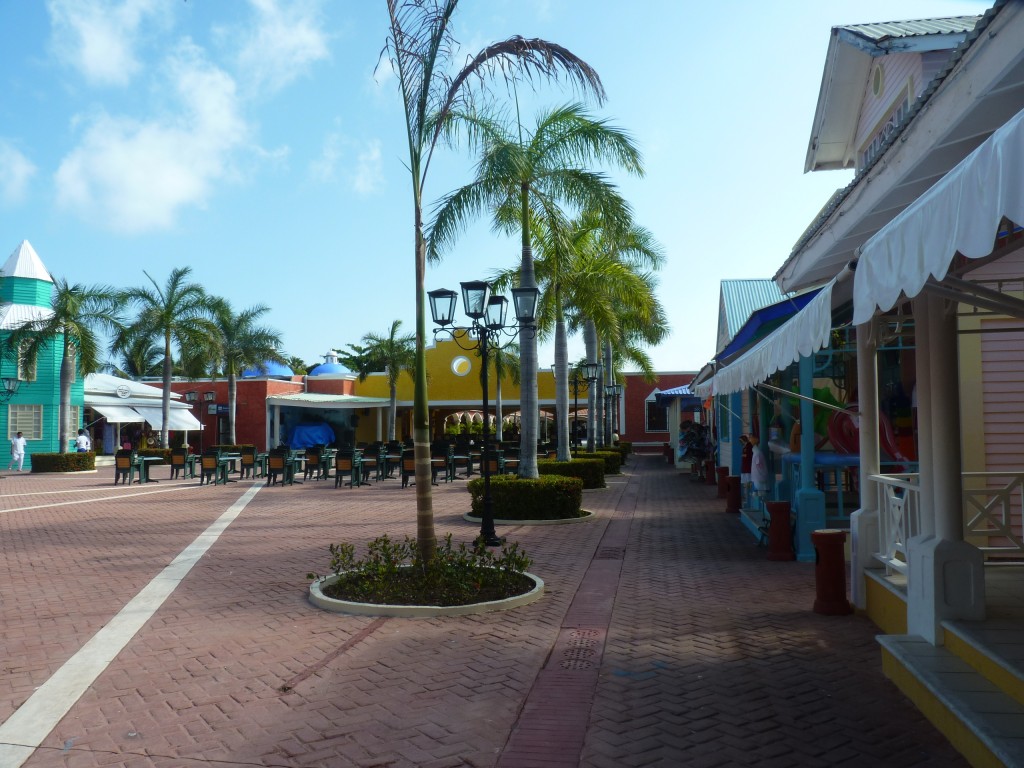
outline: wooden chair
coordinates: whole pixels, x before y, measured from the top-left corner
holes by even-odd
[[[222,463],[218,452],[214,451],[203,452],[200,461],[200,484],[218,484],[221,479],[221,473]]]
[[[267,457],[267,479],[266,486],[278,484],[279,480],[282,485],[286,483],[290,484],[294,481],[291,475],[291,462],[289,457],[286,452],[278,451],[271,451]]]
[[[403,451],[400,467],[401,477],[401,483],[403,488],[409,485],[415,485],[415,458],[414,451]]]
[[[125,484],[132,484],[135,474],[135,464],[134,457],[131,451],[119,450],[115,455],[115,484],[118,484],[119,479],[123,480]]]
[[[371,471],[374,473],[374,482],[381,480],[383,473],[383,463],[380,446],[368,446],[363,449],[361,458],[362,476],[363,482],[368,482]]]
[[[179,449],[172,449],[170,456],[170,479],[176,479],[180,474],[183,476],[187,466],[187,459],[188,453],[186,449],[181,448]]]
[[[356,451],[352,449],[340,449],[335,457],[335,488],[341,487],[343,478],[347,475],[349,477],[349,481],[348,485],[351,487],[361,485],[361,474],[362,470],[357,459],[358,455]]]
[[[256,449],[254,448],[242,448],[240,451],[240,474],[243,479],[256,476]]]
[[[324,475],[323,469],[324,465],[322,456],[321,449],[317,447],[307,449],[305,456],[305,464],[304,479],[308,479],[312,477],[317,480],[321,479]]]
[[[438,485],[438,475],[443,473],[445,483],[453,481],[454,477],[451,446],[446,442],[436,442],[431,447],[431,459],[432,485]]]

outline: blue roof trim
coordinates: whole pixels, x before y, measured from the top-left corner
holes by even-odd
[[[817,288],[777,303],[755,310],[744,325],[740,329],[729,344],[716,356],[719,361],[724,360],[742,351],[777,327],[804,307],[816,296],[821,289]]]
[[[701,398],[693,394],[688,385],[682,385],[655,393],[655,400],[658,406],[666,406],[672,401],[677,399],[680,400],[680,407],[682,411],[693,410],[700,410],[702,406],[702,402]]]

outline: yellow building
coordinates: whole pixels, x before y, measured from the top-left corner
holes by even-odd
[[[447,419],[450,423],[459,415],[475,412],[478,419],[482,408],[481,361],[477,349],[465,350],[454,340],[439,341],[426,349],[431,435],[437,439],[443,435]],[[414,396],[414,382],[410,373],[402,372],[398,379],[397,400],[396,439],[402,439],[412,434],[412,411]],[[555,380],[549,365],[538,372],[538,402],[542,413],[541,438],[546,437],[553,428],[551,420],[555,410]],[[374,373],[355,384],[355,394],[364,397],[391,398],[386,373]],[[520,406],[520,388],[507,375],[500,383],[502,414],[505,419],[517,417]],[[366,442],[378,439],[378,427],[368,408],[356,428],[356,440]],[[496,377],[492,364],[489,374],[488,398],[490,416],[494,419],[498,392]]]

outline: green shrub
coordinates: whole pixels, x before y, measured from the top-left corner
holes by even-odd
[[[165,449],[158,447],[152,448],[141,448],[136,451],[136,454],[141,457],[158,457],[162,459],[162,464],[169,464],[171,449]],[[154,462],[150,464],[150,468],[158,463]]]
[[[570,477],[542,476],[536,479],[526,479],[511,475],[491,476],[490,486],[493,514],[496,519],[513,520],[547,520],[576,518],[584,516],[581,508],[583,483],[581,479]],[[472,498],[472,515],[482,517],[484,482],[482,477],[470,481],[467,486]]]
[[[618,449],[612,449],[607,448],[598,450],[592,453],[582,452],[578,453],[575,458],[582,459],[599,459],[603,461],[605,474],[619,474],[622,463],[622,456]]]
[[[500,555],[495,555],[481,544],[470,548],[464,543],[454,548],[450,533],[437,548],[434,558],[426,563],[422,561],[415,541],[408,537],[402,542],[393,541],[386,535],[369,542],[367,555],[361,559],[356,559],[354,545],[346,543],[329,545],[331,572],[341,577],[338,582],[323,589],[325,595],[338,599],[376,604],[425,605],[451,606],[505,598],[521,594],[533,588],[533,581],[524,575],[532,560],[515,545],[503,546]],[[307,578],[320,578],[316,573],[310,573]]]
[[[74,452],[66,453],[32,453],[31,458],[31,472],[38,473],[86,471],[95,470],[95,453],[90,451],[83,453]]]
[[[620,441],[619,446],[622,451],[624,456],[633,453],[633,446],[632,442],[624,441]]]
[[[605,472],[605,464],[602,458],[591,458],[585,459],[575,458],[567,463],[553,460],[538,459],[538,473],[543,476],[560,476],[580,478],[585,489],[605,488],[604,476]]]

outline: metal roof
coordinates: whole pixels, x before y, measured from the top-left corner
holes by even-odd
[[[732,340],[755,311],[780,301],[786,296],[772,279],[737,279],[735,280],[722,280],[720,286],[719,330],[718,349],[722,348]]]
[[[963,34],[972,31],[981,17],[977,15],[927,19],[848,25],[839,25],[837,28],[870,42],[877,47],[889,40],[901,40],[912,37],[935,35]],[[876,54],[880,55],[885,52],[879,49]]]
[[[338,409],[346,409],[389,406],[390,398],[361,397],[357,396],[320,393],[295,393],[283,395],[274,395],[266,398],[266,404],[271,405],[293,406],[309,408]]]

